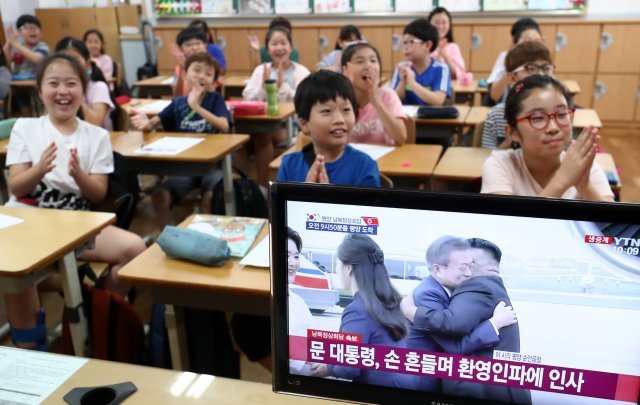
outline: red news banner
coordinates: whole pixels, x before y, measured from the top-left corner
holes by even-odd
[[[432,378],[457,380],[505,386],[597,398],[637,403],[640,389],[640,377],[636,376],[527,363],[415,350],[373,345],[362,345],[360,335],[328,331],[308,330],[307,338],[294,336],[290,336],[290,347],[306,347],[306,354],[293,350],[291,354],[297,360],[406,374],[421,375]]]

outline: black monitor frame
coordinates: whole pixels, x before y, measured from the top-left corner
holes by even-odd
[[[591,202],[587,201],[477,194],[447,193],[347,187],[304,183],[271,183],[269,201],[270,213],[272,340],[273,366],[273,388],[275,392],[334,399],[353,402],[382,403],[415,403],[457,405],[502,404],[482,399],[457,397],[436,393],[428,393],[371,385],[365,385],[330,379],[302,376],[289,373],[289,357],[287,307],[287,258],[286,253],[287,236],[285,228],[287,222],[286,201],[294,201],[335,204],[358,205],[407,209],[486,214],[539,218],[607,222],[640,225],[640,204]],[[286,269],[279,272],[273,269]]]

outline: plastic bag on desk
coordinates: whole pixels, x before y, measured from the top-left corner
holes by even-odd
[[[157,243],[168,256],[191,261],[210,266],[221,266],[230,258],[230,250],[226,241],[219,238],[196,231],[190,229],[180,228],[172,226],[166,226],[158,237]]]

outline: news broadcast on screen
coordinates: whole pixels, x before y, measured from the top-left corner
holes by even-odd
[[[286,201],[286,225],[288,229],[288,298],[289,374],[512,403],[543,405],[580,404],[637,404],[640,384],[640,344],[640,270],[638,263],[640,244],[637,226],[569,220],[301,201]],[[618,236],[604,236],[603,227],[619,227]]]

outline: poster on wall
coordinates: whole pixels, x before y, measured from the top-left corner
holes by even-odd
[[[309,4],[309,0],[275,0],[275,14],[307,14],[311,13],[311,8]]]
[[[248,15],[261,14],[272,14],[273,10],[271,4],[271,0],[239,0],[238,3],[239,10],[239,14]]]
[[[573,0],[528,0],[528,8],[534,10],[554,10],[561,9],[565,10],[573,8]]]
[[[354,12],[389,12],[393,11],[393,7],[392,0],[354,0]]]
[[[349,0],[314,0],[314,13],[318,14],[331,13],[347,13],[351,12],[351,6]]]
[[[154,11],[156,15],[161,16],[195,15],[202,13],[202,7],[201,0],[154,0]]]
[[[414,0],[395,0],[395,12],[427,12],[431,11],[434,7],[434,1],[423,1],[417,2]]]
[[[484,0],[483,7],[484,11],[498,11],[525,10],[526,6],[527,0]]]
[[[233,6],[233,0],[201,0],[203,14],[234,14],[235,10]]]
[[[451,12],[473,12],[481,10],[480,0],[439,0],[438,5],[445,8]]]

